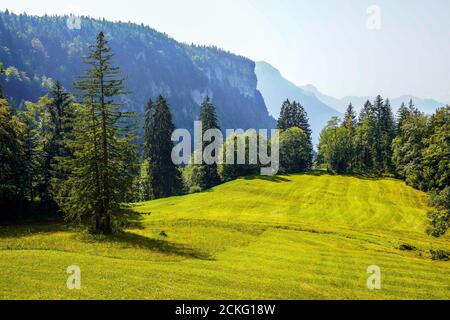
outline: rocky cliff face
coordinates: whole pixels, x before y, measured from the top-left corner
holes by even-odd
[[[275,120],[269,115],[263,99],[257,88],[257,79],[255,73],[255,63],[247,58],[235,55],[216,48],[182,44],[148,27],[134,24],[82,18],[78,28],[69,28],[68,17],[38,17],[0,13],[0,59],[6,68],[13,70],[2,82],[9,97],[19,107],[22,101],[33,100],[47,93],[49,84],[54,80],[59,80],[72,92],[72,84],[85,67],[82,62],[82,56],[88,52],[88,46],[95,41],[96,33],[104,31],[115,54],[115,63],[120,66],[123,74],[128,78],[127,83],[130,94],[123,98],[128,104],[127,109],[141,114],[148,99],[153,99],[160,94],[166,96],[171,106],[176,126],[191,129],[194,121],[198,119],[199,105],[207,94],[211,97],[217,109],[222,128],[271,128],[275,126]]]

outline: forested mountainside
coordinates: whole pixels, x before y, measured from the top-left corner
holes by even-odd
[[[257,79],[255,73],[255,63],[249,59],[212,47],[203,47],[179,43],[165,34],[156,31],[147,26],[120,22],[112,22],[83,17],[71,29],[67,16],[51,16],[37,17],[24,14],[18,15],[7,12],[0,12],[0,58],[7,72],[6,78],[1,80],[11,103],[19,108],[26,101],[34,101],[47,92],[52,81],[59,80],[70,91],[74,91],[72,84],[82,72],[85,67],[82,62],[82,58],[87,52],[88,46],[93,43],[98,32],[104,31],[115,54],[115,61],[127,78],[127,86],[130,93],[126,96],[127,111],[142,112],[148,99],[161,94],[167,98],[171,106],[175,124],[179,127],[192,128],[194,120],[198,120],[199,106],[206,94],[211,97],[217,109],[222,128],[270,128],[276,125],[275,120],[269,115],[263,99],[257,88]]]

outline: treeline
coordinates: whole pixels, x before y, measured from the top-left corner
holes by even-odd
[[[450,224],[450,105],[436,111],[434,115],[428,116],[418,110],[410,100],[409,106],[402,104],[396,117],[394,117],[389,100],[378,96],[373,103],[367,101],[358,118],[352,105],[348,107],[344,119],[332,118],[321,134],[319,147],[318,164],[323,165],[331,172],[339,174],[359,174],[375,176],[393,176],[403,179],[413,187],[430,193],[430,206],[434,208],[429,214],[431,222],[429,233],[435,236],[443,235],[448,229]]]
[[[31,206],[37,220],[41,212],[59,212],[69,222],[87,226],[91,232],[108,234],[121,229],[121,204],[148,200],[201,191],[242,176],[260,174],[261,163],[251,161],[248,157],[249,140],[253,138],[248,132],[227,139],[234,139],[235,156],[238,151],[238,139],[245,138],[247,157],[242,164],[192,163],[184,166],[175,165],[172,160],[172,134],[175,129],[169,104],[163,95],[147,102],[143,123],[137,120],[136,115],[122,111],[127,89],[119,68],[114,65],[113,55],[104,34],[100,33],[84,59],[85,70],[74,83],[75,94],[70,93],[58,82],[53,84],[49,93],[34,103],[29,102],[24,109],[20,111],[8,105],[1,88],[0,113],[1,165],[0,172],[0,202],[4,209],[0,220],[10,219],[17,220],[19,214]],[[304,108],[299,103],[286,101],[278,125],[282,132],[280,136],[281,171],[285,173],[309,171],[312,165],[312,152],[311,131]],[[199,118],[202,122],[203,134],[212,129],[220,129],[219,120],[213,102],[207,96],[201,106]],[[224,156],[227,143],[214,156]],[[257,136],[258,144],[268,137]],[[210,143],[204,141],[202,150]],[[143,137],[139,137],[138,132],[143,132]],[[264,143],[271,144],[270,139]]]

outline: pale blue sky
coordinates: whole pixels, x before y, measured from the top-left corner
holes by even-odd
[[[274,65],[290,80],[299,85],[312,83],[325,93],[338,97],[353,95],[367,96],[380,93],[391,97],[408,94],[450,102],[450,1],[446,0],[241,0],[108,0],[1,0],[0,7],[1,11],[7,8],[17,13],[25,11],[30,14],[51,14],[76,13],[115,20],[130,21],[146,24],[183,42],[211,45],[215,45],[255,60],[264,60]],[[370,30],[367,26],[368,15],[367,8],[376,4],[381,10],[381,30]]]

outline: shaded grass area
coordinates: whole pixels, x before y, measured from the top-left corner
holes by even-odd
[[[128,227],[123,234],[108,237],[94,236],[76,232],[60,224],[0,228],[0,298],[7,299],[220,299],[450,299],[450,262],[431,260],[430,250],[449,250],[450,238],[433,239],[425,234],[427,205],[425,194],[408,187],[402,181],[348,176],[330,176],[322,172],[310,174],[274,177],[251,177],[231,182],[204,193],[128,205],[125,213]],[[82,269],[82,289],[74,292],[66,288],[66,267],[75,264]],[[371,291],[366,288],[367,269],[372,264],[382,268],[382,290]],[[400,250],[405,247],[414,247],[414,250]]]

